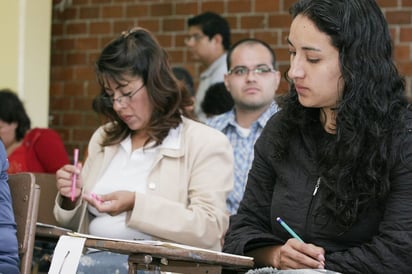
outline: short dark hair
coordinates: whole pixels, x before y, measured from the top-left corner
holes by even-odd
[[[201,104],[201,107],[203,111],[207,116],[212,115],[216,115],[224,113],[230,110],[234,107],[234,101],[231,95],[227,90],[224,82],[219,82],[214,84],[213,84],[206,90],[204,98]]]
[[[209,39],[213,38],[216,34],[220,34],[222,37],[222,43],[225,50],[229,50],[231,42],[231,37],[229,24],[227,20],[221,16],[213,12],[208,11],[195,16],[188,19],[188,27],[195,26],[199,26],[202,30],[203,33],[209,37]]]
[[[276,69],[276,55],[274,51],[270,46],[270,45],[263,41],[258,39],[252,38],[246,38],[238,41],[232,45],[228,51],[226,59],[227,67],[229,71],[231,67],[231,59],[232,53],[239,45],[246,44],[251,44],[251,45],[255,44],[259,44],[265,47],[269,52],[271,54],[272,60],[271,62],[274,69]]]
[[[23,139],[26,133],[31,127],[31,122],[22,102],[18,97],[16,93],[9,89],[0,89],[0,119],[7,123],[17,123],[17,127],[15,131],[15,137],[18,142]]]
[[[187,89],[189,93],[193,96],[195,95],[194,90],[194,84],[192,76],[187,69],[186,69],[182,67],[172,67],[172,69],[173,73],[178,80],[183,81],[183,82],[186,86]]]

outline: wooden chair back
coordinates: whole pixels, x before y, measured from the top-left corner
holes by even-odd
[[[38,222],[46,224],[54,225],[59,226],[54,216],[53,211],[56,195],[57,195],[56,176],[55,174],[41,173],[34,173],[36,180],[36,184],[40,186],[41,190],[41,198],[39,204],[39,212],[37,220]]]
[[[17,236],[19,247],[19,253],[21,261],[20,269],[22,274],[30,274],[31,272],[32,261],[37,219],[40,194],[40,187],[36,184],[35,177],[32,173],[20,173],[16,174],[10,174],[8,181],[13,202],[13,207],[15,219],[17,226]]]

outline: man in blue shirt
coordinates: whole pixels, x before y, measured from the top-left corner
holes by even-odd
[[[8,163],[5,148],[2,142],[0,140],[0,244],[0,273],[15,274],[20,273],[19,268],[18,246],[16,232],[16,224],[14,219],[14,215],[10,191],[8,183],[8,174],[7,176]]]
[[[207,120],[207,124],[223,132],[229,139],[234,149],[235,167],[235,182],[233,191],[229,195],[227,202],[228,210],[230,214],[235,214],[242,198],[247,179],[248,173],[252,163],[253,157],[253,148],[255,142],[269,118],[277,111],[277,105],[273,100],[281,78],[280,72],[276,68],[276,57],[274,52],[270,46],[261,40],[249,38],[237,42],[230,49],[227,54],[227,63],[228,71],[224,79],[227,90],[231,93],[235,103],[234,108],[227,112]]]

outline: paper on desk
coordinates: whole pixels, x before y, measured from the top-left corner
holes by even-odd
[[[114,241],[134,243],[146,245],[159,246],[171,248],[175,248],[188,250],[208,252],[208,253],[217,254],[221,254],[225,256],[244,259],[251,260],[254,258],[250,257],[244,256],[227,253],[220,252],[207,249],[200,248],[192,246],[168,242],[152,240],[133,240],[119,239],[103,237],[86,234],[75,232],[68,232],[68,236],[69,235],[76,237],[80,237],[92,239],[103,240],[109,240]]]
[[[37,221],[36,226],[48,228],[52,228],[57,229],[63,231],[71,232],[72,230],[58,226],[44,223],[38,222]]]
[[[49,274],[58,274],[62,273],[67,274],[74,274],[76,273],[80,258],[81,257],[84,245],[86,239],[78,237],[66,236],[65,235],[60,237],[55,249],[49,272]]]

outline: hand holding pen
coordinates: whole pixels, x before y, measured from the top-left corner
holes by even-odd
[[[277,267],[282,268],[306,268],[323,269],[325,265],[325,258],[324,256],[325,252],[323,248],[309,243],[305,243],[299,235],[285,222],[279,217],[277,217],[276,220],[282,227],[286,231],[292,236],[279,250],[279,261]]]
[[[82,187],[82,183],[79,175],[82,167],[80,162],[78,162],[79,151],[74,149],[74,155],[73,164],[68,164],[59,169],[56,173],[57,184],[56,185],[59,192],[63,197],[67,197],[69,202],[73,202],[80,196]]]

